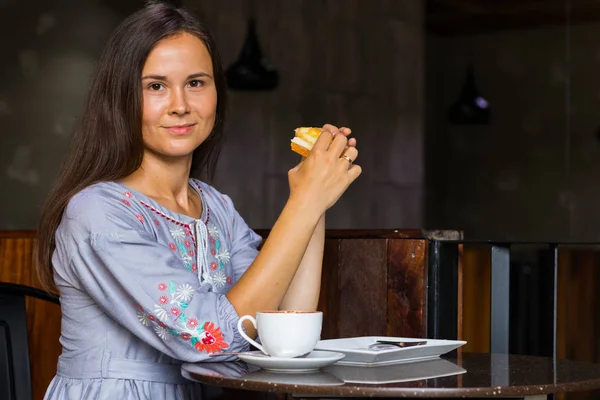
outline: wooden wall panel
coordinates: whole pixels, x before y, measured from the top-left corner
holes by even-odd
[[[34,400],[42,399],[46,389],[56,372],[56,365],[58,357],[61,352],[61,347],[59,342],[61,314],[59,305],[36,299],[27,299],[26,305],[29,341],[33,396]],[[27,285],[41,288],[33,269],[32,256],[35,243],[35,236],[33,232],[0,232],[0,281]]]
[[[457,301],[458,313],[457,329],[458,329],[457,335],[457,339],[464,340],[464,307],[463,303],[464,299],[464,273],[463,269],[464,265],[464,246],[459,244],[458,251],[458,286],[457,291],[458,297]]]
[[[600,284],[599,257],[597,251],[575,250],[561,252],[559,260],[558,334],[558,357],[567,358],[583,361],[600,362],[599,354],[600,326],[598,316],[599,312],[598,305],[599,301],[598,288]]]
[[[33,399],[42,399],[48,385],[56,373],[57,360],[62,350],[59,340],[60,336],[61,320],[61,313],[59,305],[36,299],[31,299],[27,302],[28,322],[28,328],[33,394]]]
[[[339,296],[338,333],[340,337],[382,335],[386,332],[387,308],[387,239],[348,239],[340,241],[339,250],[339,266],[338,274]]]
[[[324,314],[322,339],[369,335],[383,335],[413,337],[422,337],[426,336],[427,250],[427,239],[363,238],[347,236],[326,238],[321,293],[319,308]]]
[[[387,269],[388,276],[387,289],[387,319],[386,336],[425,337],[427,317],[426,309],[427,293],[427,267],[426,263],[427,241],[423,240],[395,239],[389,239]]]
[[[490,292],[491,267],[489,246],[483,245],[464,245],[462,253],[462,299],[459,300],[462,305],[462,338],[468,342],[462,349],[466,352],[488,352],[490,347]]]
[[[14,236],[10,236],[6,233],[0,235],[0,277],[4,282],[22,283],[31,285],[38,283],[34,278],[35,275],[32,266],[32,256],[35,237],[33,232],[15,232]]]
[[[557,330],[557,351],[558,357],[583,361],[600,362],[600,321],[598,317],[600,313],[600,295],[598,289],[600,285],[600,255],[598,251],[584,248],[567,248],[559,251],[559,270]],[[574,400],[594,399],[598,397],[597,393],[583,392],[574,392],[559,396],[557,400],[567,399]]]

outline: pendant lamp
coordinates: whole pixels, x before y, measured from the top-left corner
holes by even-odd
[[[466,77],[464,85],[457,101],[450,106],[448,112],[448,120],[454,124],[476,125],[483,124],[488,124],[490,120],[490,110],[488,101],[480,95],[475,83],[474,70],[473,65],[468,65],[466,73]]]
[[[248,23],[245,41],[239,57],[236,62],[229,67],[226,72],[228,87],[234,90],[257,91],[271,90],[277,87],[278,83],[278,72],[268,64],[261,51],[256,31],[256,25],[255,21],[252,17]]]

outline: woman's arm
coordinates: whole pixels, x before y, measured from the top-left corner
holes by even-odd
[[[280,309],[303,311],[316,311],[320,292],[325,233],[325,214],[323,214],[320,219],[314,231],[308,246],[296,273],[280,305]]]
[[[255,315],[257,311],[279,308],[301,263],[321,217],[339,198],[347,188],[361,173],[360,167],[354,164],[350,169],[348,161],[340,156],[344,151],[348,142],[345,135],[333,135],[330,131],[324,130],[308,157],[289,172],[290,196],[286,205],[272,229],[262,249],[254,261],[236,284],[228,292],[227,297],[239,315]],[[253,326],[249,323],[244,325],[249,335],[256,335]],[[351,158],[355,159],[358,151],[351,147]]]
[[[325,233],[325,214],[323,214],[320,219],[310,241],[300,265],[285,296],[280,305],[280,309],[304,311],[313,311],[317,309],[320,292],[324,249]],[[324,126],[336,134],[340,133],[347,137],[351,132],[350,128],[343,127],[339,129],[331,125]],[[356,147],[356,139],[350,138],[347,144],[348,147]]]
[[[240,317],[249,314],[254,316],[257,311],[278,309],[302,259],[312,235],[318,222],[319,216],[311,209],[310,202],[304,202],[290,198],[272,229],[261,250],[254,261],[228,293],[227,297]],[[256,332],[251,323],[247,322],[244,326],[249,336],[256,336]]]

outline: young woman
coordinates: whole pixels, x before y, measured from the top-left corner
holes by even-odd
[[[230,199],[202,181],[190,178],[192,171],[213,172],[221,142],[226,108],[226,83],[215,44],[206,27],[187,12],[165,3],[148,5],[124,21],[112,35],[100,59],[74,143],[57,184],[46,204],[39,231],[39,269],[44,282],[59,289],[62,309],[62,353],[58,362],[58,371],[47,392],[46,399],[198,399],[199,387],[184,380],[180,373],[180,363],[207,361],[210,355],[226,351],[245,351],[249,346],[235,329],[239,316],[269,309],[316,310],[319,292],[324,236],[324,215],[362,171],[353,161],[358,155],[354,139],[347,140],[350,130],[327,125],[309,156],[289,171],[290,196],[261,251],[257,251],[260,240],[236,211]],[[244,327],[251,336],[257,335],[251,324]]]

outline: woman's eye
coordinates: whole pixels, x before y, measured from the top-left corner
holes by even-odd
[[[203,82],[199,80],[192,80],[194,81],[190,81],[189,86],[193,88],[197,88],[203,86]]]
[[[149,84],[149,88],[154,91],[157,91],[162,89],[163,85],[158,83],[154,83],[150,85]]]

